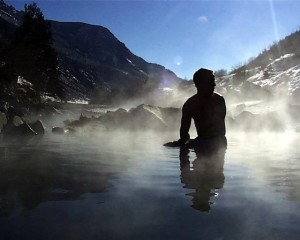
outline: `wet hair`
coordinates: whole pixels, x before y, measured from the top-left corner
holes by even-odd
[[[193,80],[196,86],[198,86],[202,84],[215,84],[215,78],[212,70],[210,69],[205,68],[201,68],[195,72],[193,76]]]

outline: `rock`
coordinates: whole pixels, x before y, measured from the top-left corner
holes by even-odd
[[[64,129],[65,133],[70,134],[74,134],[76,131],[74,128],[68,127]]]
[[[130,123],[129,123],[132,129],[143,130],[166,130],[167,128],[167,124],[164,120],[162,116],[162,114],[159,107],[157,107],[149,105],[141,105],[136,108],[131,109],[129,112],[131,120]]]
[[[247,106],[243,103],[236,105],[233,110],[233,114],[236,115],[237,115],[243,112],[244,110],[245,112],[246,107]]]
[[[21,118],[22,117],[16,116],[14,116],[12,122],[13,120],[13,125],[15,126],[19,126],[25,123],[24,122]]]
[[[23,136],[34,136],[38,134],[26,123],[24,123],[18,126],[16,126],[9,124],[5,125],[5,127],[3,129],[3,133],[5,136],[6,137]]]
[[[81,114],[78,120],[70,121],[71,120],[66,120],[65,119],[64,124],[70,127],[82,127],[86,125],[92,121],[92,118],[87,117],[82,114]]]
[[[23,117],[24,116],[24,112],[19,108],[16,108],[12,106],[9,106],[7,109],[7,118],[9,119],[13,119],[14,115],[15,116]]]
[[[41,120],[38,120],[34,122],[29,124],[30,126],[37,134],[42,135],[45,133],[45,128]]]
[[[28,136],[34,136],[38,134],[26,123],[24,123],[22,124],[17,127],[14,128],[18,131],[16,133],[17,135]]]
[[[276,112],[272,112],[259,114],[254,114],[250,112],[246,111],[244,111],[237,116],[229,121],[227,121],[230,125],[230,127],[240,130],[249,131],[260,131],[264,130],[273,131],[281,131],[285,129],[286,125],[285,119],[281,118]]]
[[[115,113],[122,114],[123,113],[127,113],[127,110],[123,109],[124,108],[120,108],[116,110]]]
[[[107,111],[107,113],[99,117],[98,120],[105,128],[110,130],[126,128],[131,128],[132,120],[130,114],[124,109],[119,109],[115,111]]]
[[[44,134],[44,127],[41,121],[39,120],[33,123],[27,123],[24,119],[19,116],[15,115],[16,116],[13,116],[11,120],[5,125],[3,133],[7,135],[13,135],[26,136],[30,135],[31,136],[41,134],[41,135]]]
[[[127,111],[123,109],[119,109],[113,112],[109,111],[104,115],[99,117],[99,121],[108,129],[114,129],[137,130],[164,130],[168,128],[167,124],[164,119],[160,108],[158,107],[143,104],[131,109]]]
[[[3,122],[2,127],[2,133],[6,136],[4,137],[23,136],[33,136],[38,134],[24,121],[22,117],[25,114],[19,109],[15,108],[11,106],[10,106],[6,108],[7,110],[5,115],[1,114],[2,116],[2,121],[0,122]],[[6,118],[6,122],[4,118],[4,116]]]
[[[174,129],[178,130],[180,125],[181,110],[178,108],[162,108],[150,105],[142,104],[135,108],[133,108],[128,111],[122,108],[120,108],[115,111],[108,111],[104,114],[96,118],[93,117],[89,118],[81,115],[79,119],[74,121],[67,120],[63,122],[70,127],[81,127],[87,124],[91,125],[92,124],[97,123],[105,128],[109,130],[114,130],[118,129],[127,130],[152,130],[157,131]]]
[[[60,127],[53,127],[52,129],[52,133],[59,134],[64,134],[65,132],[64,128]]]
[[[76,132],[74,128],[69,127],[65,128],[59,127],[53,127],[52,129],[52,133],[57,134],[72,134]]]
[[[173,130],[179,130],[181,121],[181,109],[179,108],[170,107],[168,108],[160,108],[161,113],[165,123],[167,124],[168,128],[168,129]]]
[[[7,121],[6,114],[0,111],[0,132],[2,132],[3,126],[7,124]]]

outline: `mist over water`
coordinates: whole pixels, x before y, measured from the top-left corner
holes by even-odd
[[[123,54],[116,47],[110,55],[108,46],[101,62],[106,70],[93,77],[93,66],[85,66],[91,59],[86,61],[84,56],[95,55],[76,49],[77,53],[63,54],[67,59],[79,55],[83,57],[77,61],[78,69],[72,70],[72,61],[68,61],[64,78],[70,82],[75,81],[74,90],[82,84],[96,84],[97,80],[106,81],[100,89],[105,86],[104,96],[111,98],[104,101],[119,105],[109,109],[105,106],[63,103],[59,106],[41,106],[50,109],[51,116],[38,113],[27,120],[35,121],[43,116],[42,120],[46,127],[46,135],[31,137],[7,137],[0,134],[0,239],[50,239],[206,239],[228,239],[232,240],[275,239],[299,239],[300,209],[300,133],[299,80],[299,63],[298,39],[285,43],[285,47],[275,45],[248,65],[238,67],[228,75],[221,69],[217,82],[216,90],[225,97],[227,107],[226,126],[227,148],[216,149],[213,153],[204,148],[197,152],[192,149],[163,147],[164,143],[178,139],[182,104],[197,91],[191,82],[181,81],[180,86],[168,85],[168,75],[164,77],[161,85],[152,92],[142,91],[146,96],[137,97],[134,76],[140,76],[151,86],[151,82],[160,74],[147,70],[141,59],[135,63],[126,57],[118,58]],[[63,135],[51,133],[52,127],[59,127]],[[111,86],[109,72],[116,73]],[[110,88],[115,84],[120,86],[120,92]],[[192,122],[191,137],[197,136]],[[5,114],[1,112],[0,126],[4,122]],[[295,54],[287,47],[295,45]],[[114,59],[111,67],[109,57]],[[124,94],[123,89],[132,90]],[[120,69],[123,64],[127,69]],[[68,80],[67,75],[73,78]]]
[[[0,239],[130,239],[276,239],[298,239],[300,218],[298,213],[300,205],[300,154],[298,146],[300,135],[294,131],[272,132],[239,132],[229,127],[227,134],[228,145],[223,161],[211,165],[212,159],[199,158],[193,150],[186,153],[189,163],[183,166],[179,148],[166,148],[161,145],[168,141],[178,139],[178,131],[161,132],[153,131],[104,131],[95,126],[83,128],[73,135],[55,135],[48,131],[42,138],[1,139],[0,184]],[[191,136],[196,136],[194,131]]]
[[[164,143],[178,139],[182,103],[196,91],[192,85],[187,91],[159,92],[156,98],[124,102],[123,109],[116,108],[108,109],[103,106],[90,106],[68,105],[56,115],[42,119],[46,127],[45,136],[30,138],[0,138],[0,239],[252,239],[298,239],[300,219],[298,212],[300,207],[300,157],[297,106],[291,107],[288,97],[284,98],[261,99],[257,96],[241,99],[232,97],[225,98],[227,104],[226,133],[228,145],[226,151],[207,156],[193,150],[163,147]],[[58,135],[51,133],[51,128],[56,126],[61,127],[79,119],[79,126],[73,134]],[[197,135],[192,122],[191,137],[195,139]],[[141,102],[152,105],[140,105]],[[79,117],[82,112],[83,121]]]
[[[107,109],[102,106],[78,106],[62,109],[60,113],[48,118],[42,119],[46,127],[46,135],[30,138],[5,138],[0,134],[0,239],[252,239],[298,239],[300,219],[298,212],[300,207],[300,155],[299,144],[300,136],[296,127],[299,121],[296,108],[291,110],[288,98],[272,99],[267,101],[254,97],[250,99],[225,99],[227,103],[226,134],[228,145],[226,151],[208,156],[197,153],[193,150],[163,147],[164,143],[179,139],[180,108],[185,100],[193,94],[192,90],[185,92],[174,92],[172,96],[164,95],[146,103],[155,105],[139,107],[137,102],[127,102],[122,107],[126,109]],[[58,135],[51,132],[51,128],[55,126],[64,127],[67,120],[77,120],[81,113],[87,118],[95,120],[76,128],[73,134]],[[193,126],[190,133],[192,138],[197,136]],[[115,116],[99,121],[100,116]],[[158,107],[175,107],[167,110]],[[172,122],[172,128],[165,128]]]

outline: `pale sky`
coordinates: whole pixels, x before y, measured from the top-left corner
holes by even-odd
[[[135,54],[149,62],[160,64],[173,71],[180,77],[190,79],[194,71],[201,67],[207,67],[214,70],[225,69],[229,71],[235,66],[245,62],[251,57],[256,57],[264,48],[268,48],[275,42],[300,29],[300,0],[187,0],[183,1],[143,0],[130,1],[126,0],[111,1],[95,0],[35,0],[47,19],[68,22],[66,21],[83,22],[106,27]],[[25,4],[33,1],[16,0],[12,1],[4,0],[8,4],[12,5],[18,10],[22,10]]]

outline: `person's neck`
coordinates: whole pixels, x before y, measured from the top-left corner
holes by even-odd
[[[212,97],[214,93],[214,91],[212,94],[204,93],[199,91],[198,90],[197,95],[201,98],[207,99]]]

